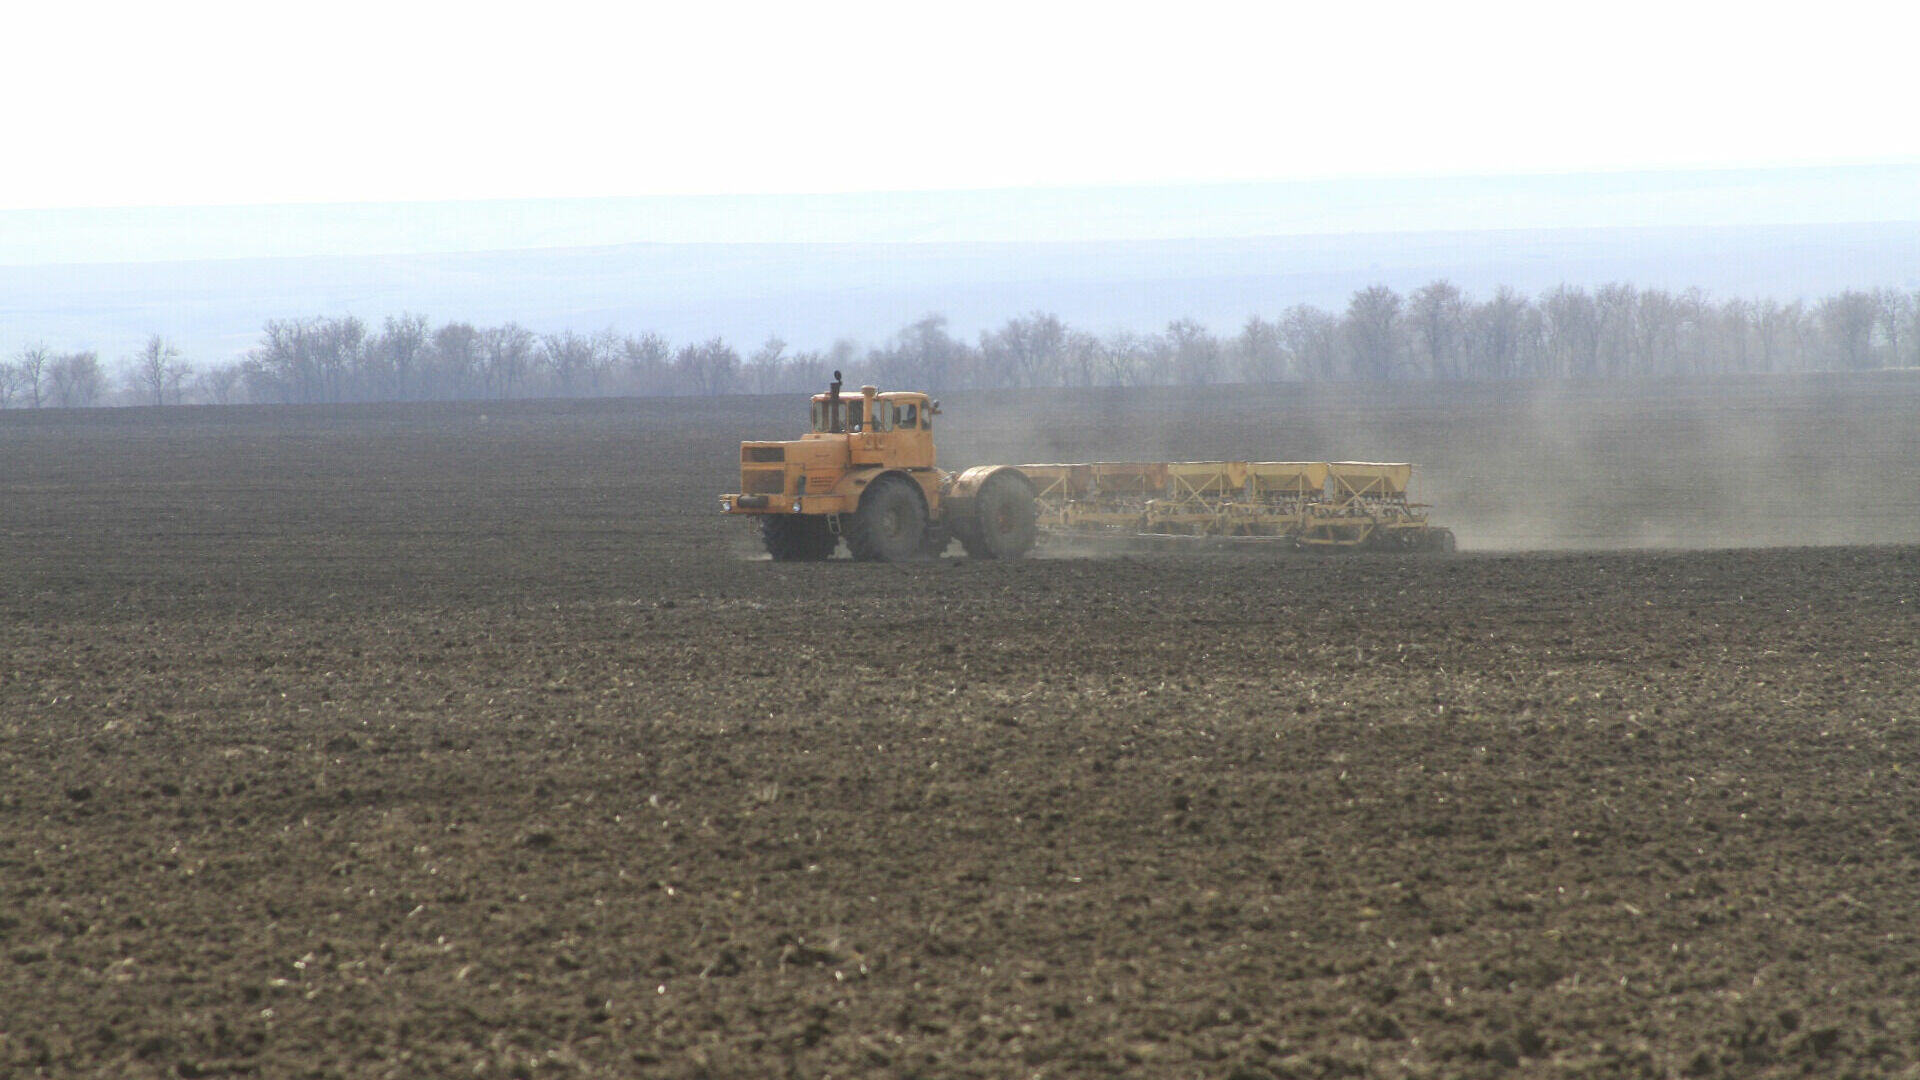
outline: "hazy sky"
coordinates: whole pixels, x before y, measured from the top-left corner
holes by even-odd
[[[274,257],[384,255],[591,247],[644,243],[832,243],[891,244],[1206,239],[1369,233],[1410,233],[1625,227],[1763,226],[1920,221],[1920,164],[1566,174],[1504,177],[1380,178],[1158,185],[783,195],[722,195],[32,210],[0,210],[0,266]]]
[[[1607,3],[1129,4],[969,3],[422,3],[90,3],[9,5],[0,110],[0,208],[80,207],[838,192],[1920,162],[1912,56],[1920,21],[1914,4]]]

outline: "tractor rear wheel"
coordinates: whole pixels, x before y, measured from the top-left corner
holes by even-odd
[[[855,559],[865,561],[900,562],[920,555],[927,526],[927,510],[920,494],[910,482],[894,475],[881,477],[868,487],[845,534],[849,550]]]
[[[969,557],[984,559],[1019,558],[1031,551],[1037,536],[1037,505],[1032,487],[1023,477],[1011,472],[1002,472],[989,477],[973,501],[974,520],[958,535]]]
[[[821,561],[830,558],[840,539],[831,532],[824,516],[772,514],[761,517],[762,540],[773,561]]]

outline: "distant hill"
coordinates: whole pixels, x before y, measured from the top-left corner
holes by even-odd
[[[1228,334],[1251,313],[1271,317],[1300,302],[1341,310],[1352,291],[1377,282],[1405,291],[1443,277],[1480,296],[1503,284],[1532,293],[1563,283],[1591,286],[1611,281],[1706,290],[1716,296],[1816,297],[1850,287],[1920,288],[1920,222],[1811,225],[1376,233],[1229,239],[1038,242],[638,244],[464,253],[244,259],[51,266],[0,266],[0,352],[10,354],[29,340],[59,349],[93,348],[112,364],[154,332],[170,336],[196,365],[230,361],[254,344],[265,319],[351,313],[371,321],[404,311],[483,324],[516,321],[535,330],[657,330],[677,342],[721,335],[745,351],[775,333],[797,348],[823,347],[839,336],[875,343],[927,311],[947,314],[955,334],[969,337],[1016,314],[1042,308],[1088,330],[1152,330],[1187,315]]]

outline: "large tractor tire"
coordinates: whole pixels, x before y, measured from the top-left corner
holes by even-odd
[[[1037,505],[1033,489],[1024,477],[1010,471],[994,474],[983,484],[973,501],[973,520],[955,530],[968,556],[980,559],[1014,559],[1023,557],[1032,549],[1037,537]]]
[[[824,516],[773,514],[761,518],[762,540],[773,561],[821,561],[830,558],[838,545],[839,538],[831,532]]]
[[[927,510],[921,494],[912,483],[895,475],[881,477],[868,487],[845,533],[849,551],[857,561],[905,562],[921,554],[927,526]]]

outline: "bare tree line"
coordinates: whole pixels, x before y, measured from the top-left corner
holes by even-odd
[[[0,363],[0,407],[53,407],[70,408],[89,407],[101,402],[106,380],[96,352],[54,353],[41,344],[22,348],[12,363]]]
[[[1094,334],[1041,310],[1014,318],[970,341],[952,335],[944,315],[926,314],[874,347],[843,339],[828,349],[793,351],[775,336],[744,358],[721,338],[677,345],[654,333],[537,334],[512,322],[488,328],[458,321],[433,326],[421,315],[388,316],[377,330],[355,317],[272,320],[265,325],[259,344],[237,362],[196,369],[158,334],[121,364],[119,401],[132,404],[283,403],[804,392],[823,386],[834,369],[860,370],[863,380],[932,390],[1418,379],[1606,378],[1920,367],[1920,292],[1849,290],[1815,301],[1714,300],[1697,288],[1678,292],[1614,282],[1592,290],[1564,285],[1532,297],[1503,286],[1481,300],[1440,279],[1405,296],[1382,284],[1355,291],[1343,313],[1299,304],[1270,319],[1251,315],[1235,334],[1223,337],[1188,317],[1172,321],[1160,332]],[[27,346],[0,367],[0,407],[81,407],[109,403],[109,380],[96,354]]]

